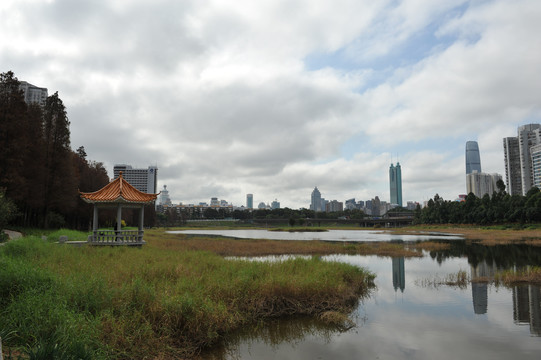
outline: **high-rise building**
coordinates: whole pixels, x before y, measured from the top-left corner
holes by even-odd
[[[331,200],[333,201],[328,201],[326,204],[325,211],[328,212],[338,212],[343,211],[343,203],[336,200]]]
[[[36,103],[42,106],[45,106],[48,95],[48,91],[47,88],[41,88],[31,84],[25,81],[20,81],[19,88],[23,91],[24,95],[24,99],[26,103],[30,104],[32,103]]]
[[[504,154],[506,185],[507,192],[511,195],[522,195],[522,186],[521,177],[520,160],[518,140],[518,137],[508,137],[503,139]]]
[[[345,201],[345,208],[349,210],[352,210],[357,209],[357,204],[354,197]]]
[[[373,199],[372,200],[372,216],[380,216],[381,214],[381,204],[380,200],[378,196],[377,196]]]
[[[253,194],[247,194],[246,197],[246,207],[249,209],[253,209]]]
[[[497,184],[496,186],[497,181],[502,179],[502,176],[498,174],[494,174],[478,173],[476,170],[471,173],[466,175],[466,182],[468,195],[471,191],[476,197],[482,198],[486,194],[492,196],[493,192],[498,191]]]
[[[481,165],[479,149],[478,144],[475,140],[466,142],[465,152],[466,174],[471,174],[474,170],[481,174]]]
[[[518,127],[518,136],[515,138],[503,138],[504,150],[504,154],[506,171],[507,191],[512,195],[518,194],[525,195],[534,186],[531,148],[536,145],[541,144],[541,124],[529,124]],[[520,178],[520,188],[519,188],[517,179]]]
[[[280,202],[276,201],[278,200],[276,198],[275,200],[271,202],[271,209],[279,209],[280,207]]]
[[[321,194],[317,187],[317,185],[312,192],[311,197],[311,201],[310,210],[317,211],[322,211],[322,204]]]
[[[114,166],[114,178],[116,179],[121,171],[125,180],[137,189],[145,193],[157,193],[157,176],[158,168],[155,166],[150,166],[146,169],[136,169],[132,168],[132,166],[124,164],[118,164]]]
[[[541,144],[537,144],[539,145],[532,146],[530,150],[532,159],[533,187],[534,185],[540,189],[541,189]]]
[[[390,200],[391,204],[395,204],[402,207],[402,195],[401,172],[401,165],[397,162],[396,166],[391,165],[389,170],[390,190]]]

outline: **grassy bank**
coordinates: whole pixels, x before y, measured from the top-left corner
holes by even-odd
[[[386,230],[398,234],[426,234],[427,232],[451,234],[458,234],[469,240],[479,241],[485,245],[490,245],[507,244],[517,242],[527,242],[533,245],[541,245],[541,227],[537,225],[530,225],[526,226],[512,225],[479,226],[467,225],[421,225],[396,229]]]
[[[348,313],[373,284],[373,275],[359,268],[339,263],[324,262],[315,257],[308,259],[295,259],[275,263],[228,260],[210,251],[191,249],[189,244],[154,231],[148,233],[146,246],[141,249],[126,248],[92,247],[75,248],[45,242],[39,237],[28,237],[7,243],[0,251],[0,332],[4,338],[4,348],[21,349],[26,346],[25,353],[34,353],[34,358],[51,358],[53,353],[59,358],[107,358],[130,359],[191,357],[201,349],[215,344],[227,333],[244,325],[267,318],[298,314],[323,316],[327,312]]]

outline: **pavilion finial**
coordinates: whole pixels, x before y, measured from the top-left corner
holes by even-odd
[[[122,177],[123,172],[121,170],[119,173],[119,177]]]

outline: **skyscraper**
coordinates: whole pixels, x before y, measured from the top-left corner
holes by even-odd
[[[522,186],[521,177],[520,160],[518,140],[518,137],[508,137],[503,139],[505,169],[506,184],[507,192],[511,195],[522,195]]]
[[[395,167],[392,163],[389,170],[390,190],[390,200],[391,204],[396,204],[402,208],[402,195],[401,172],[401,167],[398,161]]]
[[[246,207],[249,209],[253,209],[253,194],[247,194],[246,197],[247,201],[246,199]]]
[[[506,172],[507,190],[509,194],[513,195],[517,194],[521,195],[525,195],[534,185],[533,165],[532,160],[531,148],[541,143],[541,124],[528,124],[518,127],[518,137],[508,137],[503,139]]]
[[[311,201],[310,210],[317,211],[322,211],[321,198],[321,194],[317,187],[317,185],[312,192],[311,197]]]
[[[465,153],[466,171],[466,175],[472,173],[474,170],[481,174],[481,164],[479,150],[477,141],[468,141],[466,144]]]

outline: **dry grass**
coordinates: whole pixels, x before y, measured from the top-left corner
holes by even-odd
[[[216,237],[191,236],[184,234],[171,234],[156,230],[145,231],[145,238],[149,247],[183,251],[190,250],[209,251],[222,256],[249,256],[286,255],[319,255],[342,254],[371,255],[398,257],[419,257],[423,255],[418,251],[406,249],[403,244],[384,242],[356,243],[345,243],[318,241],[298,241],[243,239],[235,239]]]
[[[483,245],[495,245],[508,244],[516,242],[524,242],[526,241],[532,245],[541,246],[541,229],[526,229],[522,230],[506,229],[498,229],[484,228],[472,226],[423,226],[421,227],[411,227],[391,230],[392,233],[400,234],[419,235],[425,235],[429,232],[447,234],[455,234],[460,235],[469,240],[480,240]]]
[[[517,271],[508,270],[497,273],[494,278],[494,284],[498,285],[502,284],[506,286],[513,286],[519,284],[525,283],[532,284],[541,285],[541,267],[532,267],[534,268],[524,269]]]
[[[431,251],[436,251],[447,250],[451,248],[451,244],[432,241],[426,241],[424,242],[420,242],[413,244],[409,244],[406,246],[410,249],[420,250]]]
[[[427,278],[419,279],[415,280],[415,285],[423,287],[429,287],[438,288],[443,285],[448,286],[458,287],[462,289],[466,288],[470,281],[469,276],[465,270],[460,270],[456,273],[447,274],[443,278],[437,275]]]

